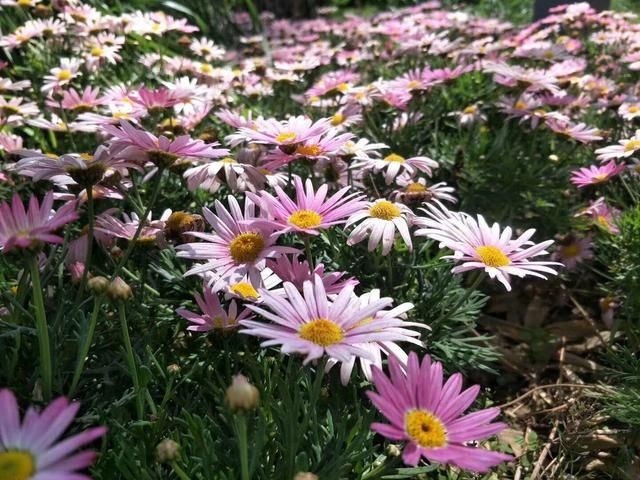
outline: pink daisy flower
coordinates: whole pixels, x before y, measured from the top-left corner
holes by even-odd
[[[354,287],[360,282],[352,277],[344,279],[345,272],[325,272],[324,264],[319,264],[311,271],[308,262],[299,260],[299,255],[294,255],[290,256],[284,255],[274,259],[267,260],[267,267],[277,275],[282,281],[292,283],[298,290],[302,291],[304,283],[311,280],[316,276],[320,278],[328,295],[337,294],[348,286]]]
[[[129,215],[123,212],[123,221],[111,215],[108,210],[97,217],[95,229],[102,235],[96,239],[103,245],[109,245],[114,238],[119,238],[131,241],[134,237],[140,225],[141,221],[138,215],[134,211]],[[150,212],[148,218],[143,222],[143,226],[136,240],[136,244],[149,247],[156,246],[163,249],[167,244],[165,237],[165,230],[166,222],[171,215],[172,211],[167,208],[158,220],[152,220],[152,212]]]
[[[251,142],[269,144],[277,146],[284,152],[288,154],[294,153],[297,147],[308,139],[322,135],[328,131],[331,127],[331,119],[327,118],[319,120],[315,122],[308,118],[303,116],[296,116],[284,121],[279,121],[272,119],[257,121],[253,128],[241,127],[238,132],[245,137],[245,139]]]
[[[419,171],[423,172],[430,176],[432,175],[432,169],[438,168],[438,163],[430,158],[423,156],[412,157],[406,158],[396,153],[392,153],[382,158],[359,158],[360,162],[354,164],[354,168],[361,166],[366,169],[370,169],[377,173],[385,170],[384,176],[386,185],[390,185],[400,172],[405,172],[412,176]]]
[[[78,412],[79,403],[70,403],[64,396],[57,399],[41,412],[30,407],[21,423],[18,404],[14,395],[9,389],[0,390],[0,466],[2,478],[13,480],[34,479],[32,480],[87,479],[91,478],[78,472],[92,465],[96,457],[95,451],[73,452],[105,435],[107,429],[103,427],[96,427],[62,440],[60,438],[64,431],[70,426]]]
[[[583,188],[591,185],[595,185],[607,182],[610,179],[620,174],[625,168],[625,164],[618,164],[612,159],[609,163],[599,166],[592,165],[592,166],[585,168],[581,168],[572,172],[570,181],[579,188]]]
[[[546,115],[545,120],[545,124],[553,131],[557,133],[568,137],[585,144],[603,139],[601,132],[598,128],[588,126],[584,123],[573,124],[567,119],[557,116]]]
[[[87,86],[81,93],[72,88],[58,92],[62,94],[62,100],[47,99],[46,103],[48,107],[55,108],[64,108],[62,109],[78,112],[83,112],[92,110],[95,107],[103,104],[104,100],[99,97],[100,90],[99,87],[93,88],[91,86]]]
[[[177,308],[176,313],[189,321],[192,324],[186,330],[198,332],[207,332],[213,330],[222,330],[222,331],[234,329],[239,326],[239,321],[251,318],[251,312],[246,309],[239,309],[238,304],[232,300],[226,310],[222,307],[217,294],[209,287],[205,283],[203,286],[203,295],[196,294],[195,299],[202,313],[198,314],[190,311],[185,308]]]
[[[4,254],[15,248],[34,248],[43,243],[62,243],[63,239],[53,233],[66,224],[75,220],[79,217],[75,211],[75,202],[69,202],[56,211],[52,210],[53,204],[53,193],[48,191],[41,204],[34,195],[30,199],[27,211],[18,194],[14,194],[11,204],[7,202],[0,203],[0,249]]]
[[[129,97],[134,104],[141,107],[150,113],[156,112],[175,105],[181,101],[181,99],[177,98],[174,91],[167,88],[159,88],[154,90],[143,87],[133,92]]]
[[[304,364],[320,358],[325,354],[336,361],[349,362],[353,356],[366,358],[375,362],[375,357],[369,352],[357,345],[364,343],[383,341],[404,341],[407,336],[399,330],[403,327],[405,321],[395,317],[385,317],[385,321],[375,322],[366,321],[371,317],[376,315],[392,303],[392,298],[384,298],[363,307],[358,297],[353,294],[353,286],[346,286],[333,301],[329,299],[321,279],[316,276],[313,281],[308,281],[303,284],[303,296],[292,283],[284,283],[285,297],[262,290],[263,301],[262,306],[248,305],[250,309],[267,319],[270,323],[246,320],[241,322],[243,329],[241,333],[267,338],[261,345],[265,347],[277,345],[281,345],[281,351],[286,354],[299,353],[305,355]]]
[[[620,215],[620,211],[614,208],[611,208],[607,203],[604,197],[600,197],[595,201],[591,202],[590,206],[578,212],[575,216],[590,216],[596,225],[612,234],[616,234],[620,233],[620,229],[616,224],[616,218]]]
[[[559,261],[568,269],[572,270],[576,268],[578,263],[593,258],[593,252],[592,250],[593,244],[591,236],[583,238],[577,238],[572,235],[568,235],[562,242],[561,241],[552,256],[552,258]]]
[[[183,244],[177,247],[179,257],[208,261],[190,269],[185,275],[197,274],[212,271],[216,276],[223,278],[233,276],[241,277],[248,274],[253,284],[260,284],[259,272],[266,266],[266,259],[289,253],[300,253],[296,248],[274,245],[280,233],[274,231],[274,226],[263,218],[256,217],[254,204],[248,197],[245,201],[244,214],[234,196],[228,196],[230,211],[225,208],[219,200],[215,201],[216,214],[207,208],[203,208],[203,214],[215,233],[187,232],[191,235],[206,241]]]
[[[522,277],[529,275],[547,279],[542,273],[555,275],[558,273],[549,267],[562,264],[546,261],[533,261],[529,259],[548,253],[545,249],[552,244],[554,240],[548,240],[539,244],[529,241],[536,229],[529,229],[516,239],[512,239],[512,230],[509,226],[503,230],[496,222],[490,228],[481,214],[476,219],[463,212],[451,212],[438,202],[437,205],[427,204],[424,210],[428,217],[417,217],[414,222],[422,227],[414,233],[418,236],[426,236],[440,242],[440,248],[450,248],[455,254],[442,257],[463,263],[451,269],[455,274],[471,270],[482,269],[492,278],[496,278],[510,291],[510,275]]]
[[[512,456],[498,452],[494,452],[467,445],[493,436],[505,429],[507,424],[491,421],[501,412],[497,407],[481,410],[465,415],[464,411],[474,402],[480,391],[479,384],[462,391],[463,378],[458,372],[444,382],[442,365],[426,355],[420,364],[416,353],[409,354],[406,372],[395,357],[389,357],[389,377],[379,369],[374,369],[373,378],[377,392],[367,391],[369,399],[390,423],[372,423],[371,429],[391,440],[408,442],[401,456],[406,465],[417,466],[422,456],[433,462],[453,465],[462,469],[478,472],[485,472],[502,462],[512,460]]]
[[[340,369],[341,384],[347,384],[357,361],[366,379],[372,381],[372,367],[382,368],[382,359],[387,356],[394,356],[405,367],[408,357],[406,352],[394,341],[381,341],[359,344],[358,346],[370,352],[375,359],[374,361],[364,357],[353,357],[347,362],[342,362]],[[428,328],[426,324],[406,321],[406,313],[414,307],[411,303],[404,303],[392,309],[379,312],[368,320],[369,322],[382,324],[390,318],[398,318],[404,320],[402,327],[392,327],[395,332],[405,335],[403,341],[423,347],[423,343],[419,339],[421,333],[411,328],[423,329]],[[359,297],[362,308],[380,300],[380,290],[375,289]],[[338,363],[334,360],[328,360],[327,370]]]
[[[164,136],[157,137],[148,131],[138,129],[125,120],[121,120],[120,127],[113,125],[105,125],[101,128],[107,133],[113,136],[111,149],[113,154],[122,158],[133,159],[141,161],[148,160],[161,167],[171,166],[179,157],[193,157],[216,158],[228,155],[228,149],[213,148],[220,144],[216,143],[207,144],[200,140],[194,140],[188,135],[181,135],[172,140]]]
[[[324,184],[315,192],[311,179],[307,179],[304,186],[300,177],[296,176],[294,180],[296,192],[296,201],[292,200],[280,187],[275,187],[277,198],[267,192],[263,191],[260,196],[248,193],[255,203],[263,203],[273,219],[274,224],[282,233],[287,232],[305,233],[314,235],[318,235],[321,229],[326,229],[334,225],[345,223],[347,217],[363,207],[362,196],[354,193],[345,196],[350,187],[343,188],[327,199],[328,186]]]
[[[94,185],[102,180],[105,175],[116,171],[122,175],[127,177],[127,168],[141,169],[136,163],[112,156],[108,148],[100,145],[93,155],[87,154],[68,154],[57,157],[50,154],[46,155],[36,152],[29,151],[22,153],[25,157],[15,164],[16,173],[30,177],[35,181],[46,179],[51,180],[58,184],[68,184],[77,183],[84,186]]]

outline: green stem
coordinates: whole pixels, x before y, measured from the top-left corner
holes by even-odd
[[[250,480],[248,454],[247,425],[246,418],[244,413],[238,413],[234,419],[235,421],[238,444],[240,458],[241,476],[241,480]]]
[[[93,310],[89,322],[89,327],[83,343],[79,351],[79,355],[77,361],[71,386],[68,393],[69,399],[73,397],[80,379],[93,339],[97,322],[97,317],[100,310],[102,296],[95,296]]]
[[[141,394],[139,378],[135,359],[130,337],[126,315],[126,309],[123,301],[118,301],[118,309],[121,326],[123,342],[126,354],[126,359],[130,374],[132,378],[134,388],[134,392],[136,400],[137,415],[139,420],[142,420],[144,415],[144,401]]]
[[[377,478],[383,473],[387,470],[395,465],[398,461],[399,457],[394,457],[388,462],[384,462],[380,465],[363,476],[361,480],[368,480],[372,479]]]
[[[94,230],[94,224],[95,220],[94,215],[94,208],[93,187],[86,187],[87,197],[88,232],[87,233],[87,250],[84,264],[84,268],[81,280],[76,297],[76,305],[79,301],[86,285],[92,257]]]
[[[387,256],[387,265],[388,269],[387,282],[387,287],[389,291],[389,293],[391,293],[393,288],[393,267],[392,256],[392,252],[388,252],[390,253]]]
[[[111,276],[110,281],[116,278],[119,272],[124,266],[128,260],[144,227],[149,216],[155,204],[161,188],[162,180],[164,169],[159,168],[149,204],[146,209],[142,217],[140,217],[140,222],[134,235],[129,242],[125,251],[119,262],[116,266]]]
[[[36,328],[39,346],[40,364],[44,400],[51,400],[52,388],[52,362],[49,335],[40,277],[37,255],[34,254],[29,257],[29,265],[33,290],[33,300],[35,311]]]
[[[306,234],[303,234],[303,238],[305,247],[305,253],[309,267],[311,273],[313,273],[315,267],[314,265],[314,261],[311,248],[311,240],[310,235]]]
[[[189,476],[180,468],[176,461],[172,461],[170,464],[177,476],[182,480],[190,480]]]
[[[468,300],[471,295],[477,288],[480,284],[484,278],[484,274],[482,271],[478,271],[474,280],[471,286],[466,289],[465,293],[454,306],[451,310],[449,314],[449,318],[456,314],[462,305]]]

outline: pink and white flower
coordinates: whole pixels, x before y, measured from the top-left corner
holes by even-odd
[[[552,244],[554,240],[548,240],[536,245],[530,240],[536,229],[529,229],[514,240],[512,230],[509,226],[502,230],[499,224],[495,223],[490,227],[482,216],[478,214],[477,219],[463,212],[452,212],[439,204],[427,204],[424,211],[428,217],[416,217],[415,224],[421,227],[414,233],[418,236],[425,236],[440,242],[440,248],[450,248],[455,253],[443,257],[462,264],[451,269],[454,274],[479,269],[488,273],[490,278],[496,278],[509,292],[511,289],[510,276],[524,277],[529,275],[547,279],[543,274],[557,275],[557,271],[550,267],[562,264],[555,262],[530,260],[531,258],[547,254],[546,248]]]

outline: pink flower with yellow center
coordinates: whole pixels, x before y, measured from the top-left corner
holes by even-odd
[[[22,249],[39,247],[42,243],[51,243],[58,244],[63,242],[62,238],[54,233],[63,226],[77,219],[78,215],[75,211],[76,206],[75,202],[69,202],[56,211],[52,209],[54,200],[52,192],[48,192],[40,204],[35,196],[31,197],[26,210],[18,194],[14,195],[11,203],[3,202],[0,206],[0,251],[7,253],[16,248]]]
[[[406,465],[417,466],[423,456],[431,462],[454,465],[459,468],[482,473],[499,464],[514,459],[511,455],[491,451],[468,445],[492,437],[506,428],[504,423],[491,421],[501,413],[497,407],[477,411],[464,415],[479,394],[480,386],[475,385],[462,391],[463,378],[458,372],[444,382],[442,365],[438,362],[433,362],[427,354],[420,363],[416,354],[411,352],[405,369],[395,357],[389,357],[389,377],[380,368],[374,368],[373,381],[377,392],[369,391],[367,396],[389,423],[373,423],[370,429],[393,441],[407,441],[402,457]]]
[[[284,283],[286,297],[263,290],[259,291],[264,300],[261,306],[249,305],[249,308],[264,318],[267,322],[245,320],[241,322],[243,329],[240,333],[266,338],[262,345],[264,347],[280,345],[282,353],[289,354],[297,353],[305,356],[304,364],[326,355],[337,362],[349,362],[353,356],[366,358],[375,362],[375,356],[359,345],[371,342],[396,341],[404,341],[408,336],[401,330],[406,323],[398,317],[388,316],[377,322],[371,322],[367,320],[377,315],[392,303],[392,298],[383,298],[363,306],[358,297],[353,294],[353,286],[346,286],[333,300],[329,299],[321,279],[316,275],[313,280],[304,282],[302,295],[292,283]]]
[[[300,177],[296,176],[294,180],[296,192],[296,200],[292,200],[280,187],[275,187],[276,197],[264,191],[259,195],[248,193],[255,203],[263,202],[278,231],[283,232],[294,232],[318,235],[321,229],[326,229],[334,225],[345,223],[347,217],[363,207],[362,196],[355,193],[346,195],[350,187],[343,188],[327,199],[328,186],[324,183],[316,192],[310,179],[307,179],[304,186]]]
[[[579,188],[584,188],[590,185],[595,185],[604,183],[621,173],[625,168],[625,164],[617,164],[613,159],[609,163],[599,166],[593,165],[589,167],[579,169],[572,172],[570,181]]]
[[[212,158],[224,157],[228,155],[228,149],[214,148],[220,144],[214,143],[207,144],[201,140],[194,140],[188,135],[181,135],[172,140],[162,135],[158,137],[147,131],[135,128],[132,124],[125,120],[121,120],[119,127],[112,125],[103,125],[102,129],[113,137],[111,141],[111,153],[118,158],[146,160],[147,159],[160,167],[167,167],[171,165],[181,157]]]
[[[542,261],[534,261],[530,259],[548,253],[545,249],[552,244],[554,240],[548,240],[539,244],[535,244],[529,240],[535,234],[535,229],[529,229],[516,239],[512,239],[513,233],[511,228],[507,227],[503,230],[496,222],[490,227],[481,215],[477,215],[477,220],[463,212],[451,212],[438,202],[437,204],[426,204],[425,212],[428,217],[416,217],[414,223],[422,228],[415,231],[416,236],[425,236],[440,242],[440,248],[450,248],[455,254],[442,257],[462,263],[451,270],[456,273],[479,269],[488,273],[490,278],[495,278],[503,284],[507,290],[511,290],[510,275],[521,277],[529,275],[545,279],[544,273],[554,275],[558,273],[550,266],[562,265],[556,262]]]
[[[247,319],[251,318],[251,312],[246,309],[239,309],[238,305],[236,301],[231,301],[227,309],[223,308],[217,294],[205,283],[203,286],[203,295],[196,294],[195,299],[202,313],[198,314],[190,311],[185,308],[177,308],[176,313],[190,322],[187,330],[198,332],[207,332],[213,330],[228,330],[237,328],[241,320]]]
[[[92,428],[62,440],[61,436],[71,425],[79,410],[79,403],[71,403],[64,397],[57,398],[41,412],[33,408],[29,408],[22,421],[15,396],[9,389],[0,390],[0,478],[4,480],[38,480],[87,479],[91,478],[80,472],[93,464],[96,457],[95,451],[75,451],[105,435],[107,429],[103,427]]]
[[[198,274],[212,271],[215,275],[214,281],[234,276],[241,277],[248,274],[251,279],[251,283],[257,285],[260,281],[260,271],[266,267],[266,259],[290,253],[300,253],[296,248],[275,245],[280,233],[274,231],[275,227],[264,218],[256,217],[255,205],[248,197],[245,201],[244,214],[234,196],[228,196],[230,211],[225,208],[219,200],[215,202],[215,214],[207,208],[203,208],[203,215],[213,229],[213,233],[187,232],[191,235],[204,241],[183,244],[177,247],[179,257],[197,260],[206,260],[206,263],[197,265],[188,271],[186,275]]]

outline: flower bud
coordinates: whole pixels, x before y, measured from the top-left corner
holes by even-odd
[[[225,400],[228,406],[233,410],[252,410],[258,407],[260,397],[258,389],[250,383],[247,378],[239,374],[233,377],[232,383],[226,390]]]
[[[300,472],[295,475],[294,480],[319,480],[318,476],[310,472]]]
[[[177,459],[179,454],[180,447],[178,443],[170,439],[166,438],[161,441],[156,447],[155,452],[157,462],[162,464],[171,462]]]
[[[127,300],[133,296],[132,288],[120,277],[116,277],[107,288],[106,292],[110,299],[116,301],[123,301]]]
[[[176,375],[180,373],[181,369],[182,368],[178,365],[176,364],[172,364],[167,367],[167,372],[171,375]]]
[[[100,294],[106,291],[110,284],[109,280],[103,276],[96,276],[89,279],[87,283],[88,289],[97,294]]]
[[[387,455],[390,457],[399,457],[402,453],[398,446],[394,445],[395,444],[391,444],[387,446],[386,451]]]

